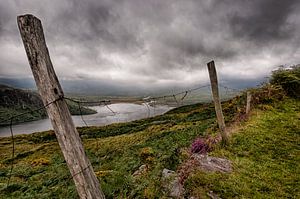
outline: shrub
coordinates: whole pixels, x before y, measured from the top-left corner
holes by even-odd
[[[272,72],[272,77],[271,75],[270,83],[274,85],[279,85],[284,89],[288,96],[290,96],[296,98],[300,98],[300,65],[296,65],[298,66],[293,66],[289,68],[280,67],[280,68]]]
[[[209,136],[206,138],[198,138],[193,141],[191,148],[191,152],[194,153],[206,154],[208,152],[212,151],[215,146],[220,140],[220,138],[219,137],[215,137]]]
[[[264,104],[271,104],[275,102],[281,101],[284,98],[285,94],[285,93],[281,86],[277,85],[270,84],[266,84],[261,87],[262,88],[255,89],[251,89],[252,97],[251,104],[255,106],[255,105]]]
[[[192,144],[191,148],[191,152],[194,153],[206,154],[209,150],[209,146],[204,138],[197,138]]]

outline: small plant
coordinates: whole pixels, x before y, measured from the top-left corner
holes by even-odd
[[[207,151],[208,147],[204,138],[197,138],[192,144],[191,148],[191,152],[194,153],[198,153],[205,154]]]
[[[191,152],[194,153],[206,154],[206,153],[210,151],[212,147],[210,142],[212,141],[207,141],[210,139],[201,138],[197,138],[192,144],[191,148]]]

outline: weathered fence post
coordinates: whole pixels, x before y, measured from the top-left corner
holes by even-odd
[[[212,62],[207,63],[210,79],[212,91],[213,99],[214,102],[217,119],[218,125],[221,133],[222,139],[222,140],[226,145],[228,142],[228,137],[226,132],[226,128],[222,111],[221,104],[219,96],[218,83],[216,70],[215,66],[214,61],[210,61]]]
[[[18,16],[17,21],[19,29],[27,55],[39,93],[46,108],[47,112],[52,124],[59,144],[72,176],[75,183],[78,194],[80,198],[85,198],[92,199],[96,198],[101,199],[105,198],[104,194],[103,194],[90,162],[86,156],[82,142],[75,127],[66,103],[63,98],[64,94],[56,75],[52,65],[44,36],[42,25],[39,19],[32,15],[25,15],[21,16]]]
[[[250,111],[251,107],[251,99],[252,97],[250,91],[247,91],[247,96],[246,111],[247,116],[248,115]]]

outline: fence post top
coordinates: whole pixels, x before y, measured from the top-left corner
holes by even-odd
[[[41,20],[32,14],[23,14],[25,15],[21,15],[17,16],[17,20],[20,20],[18,21],[25,19],[31,19],[40,21]]]
[[[213,60],[209,62],[208,61],[207,65],[214,64],[214,60]]]

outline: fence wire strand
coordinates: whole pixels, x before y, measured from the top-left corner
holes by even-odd
[[[14,137],[12,126],[13,126],[13,118],[11,118],[10,121],[10,127],[9,125],[11,135],[12,145],[12,155],[10,169],[9,175],[7,183],[7,187],[9,186],[10,182],[13,169],[14,163],[15,146]]]
[[[26,114],[36,112],[41,110],[58,101],[63,99],[63,96],[60,96],[60,97],[51,102],[47,103],[47,104],[36,109],[31,110],[17,115],[12,116],[9,118],[5,120],[1,121],[1,123],[10,120],[10,124],[9,126],[11,135],[12,143],[12,151],[11,166],[10,171],[8,175],[7,187],[9,186],[13,170],[14,165],[15,147],[15,143],[13,129],[13,120],[16,118]]]
[[[8,118],[1,121],[0,120],[0,124],[5,122],[10,121],[9,126],[11,136],[12,144],[12,151],[11,164],[10,171],[8,177],[7,186],[9,186],[11,179],[14,166],[15,150],[15,142],[13,130],[13,121],[17,118],[27,114],[39,111],[60,100],[68,100],[78,104],[79,109],[81,118],[86,127],[88,125],[86,122],[83,117],[82,110],[82,104],[97,104],[102,105],[102,104],[110,111],[115,115],[118,113],[114,111],[107,105],[112,101],[108,100],[86,101],[74,99],[68,97],[60,96],[60,97],[51,102],[50,102],[45,105],[32,110],[27,111],[20,114],[14,115]],[[150,97],[146,100],[142,99],[138,99],[134,101],[130,101],[133,103],[138,103],[142,101],[145,106],[147,107],[148,113],[148,117],[152,116],[151,115],[151,111],[149,105],[147,101],[148,99],[151,103],[152,100],[156,104],[156,100],[163,99],[167,105],[168,103],[166,99],[167,98],[173,98],[177,105],[178,108],[179,104],[179,103],[176,97],[176,96],[180,95],[184,95],[180,99],[182,103],[189,93],[205,88],[209,87],[211,85],[206,85],[198,87],[197,87],[173,94],[154,97]],[[242,92],[242,90],[241,89],[231,88],[227,86],[220,84],[219,86],[227,90],[231,90],[235,92]],[[70,177],[72,178],[77,175],[89,168],[92,165],[88,165],[88,166],[72,176]]]
[[[81,119],[86,127],[88,127],[87,123],[86,122],[83,117],[81,106],[81,103],[79,102],[77,103],[79,108],[80,114]]]

